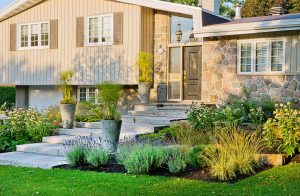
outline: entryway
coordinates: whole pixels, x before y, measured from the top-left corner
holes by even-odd
[[[197,101],[201,100],[201,90],[202,68],[202,46],[173,46],[175,47],[170,47],[168,73],[168,101],[193,101],[193,100]]]

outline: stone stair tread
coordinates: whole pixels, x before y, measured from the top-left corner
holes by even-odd
[[[17,148],[17,152],[25,152],[43,154],[57,156],[65,156],[65,151],[66,151],[63,146],[63,144],[59,144],[41,143],[33,143],[35,144],[30,144],[18,145]]]
[[[0,154],[0,165],[10,166],[29,167],[35,168],[50,169],[56,166],[63,165],[67,164],[67,161],[65,157],[56,156],[39,154],[35,153],[19,152],[11,152],[9,153],[4,153]]]

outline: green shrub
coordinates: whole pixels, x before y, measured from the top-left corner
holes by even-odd
[[[259,160],[255,159],[255,155],[259,153],[261,149],[261,142],[255,133],[247,134],[238,130],[232,130],[230,131],[224,131],[216,133],[216,142],[212,145],[214,147],[206,148],[205,152],[201,157],[211,169],[211,173],[219,179],[222,180],[227,180],[236,177],[237,174],[248,175],[255,173],[255,168],[259,166]]]
[[[188,154],[188,163],[195,168],[200,168],[205,166],[205,163],[202,158],[202,155],[204,155],[204,153],[207,147],[207,145],[200,145],[192,147]]]
[[[132,146],[132,149],[125,148],[121,148],[118,160],[119,160],[121,164],[123,164],[125,168],[129,173],[136,174],[148,173],[152,168],[151,168],[154,163],[155,156],[154,149],[151,145],[137,145],[139,144]],[[129,152],[125,152],[128,151],[129,149]]]
[[[168,168],[170,172],[175,174],[179,173],[185,169],[187,165],[187,154],[185,149],[184,148],[180,148],[172,147],[174,148],[170,148],[168,154],[168,160],[167,162]]]
[[[50,106],[50,107],[46,109],[45,114],[45,118],[49,120],[51,122],[53,122],[53,124],[59,127],[60,125],[61,127],[61,122],[62,122],[60,110],[59,106]]]
[[[0,105],[4,105],[2,104],[7,103],[7,106],[10,107],[14,105],[15,103],[16,92],[16,88],[14,87],[0,86]]]
[[[107,165],[109,159],[109,155],[108,151],[101,149],[92,149],[94,150],[90,150],[87,154],[87,162],[93,166],[96,167],[104,166]]]
[[[299,143],[300,139],[300,110],[292,109],[290,106],[290,102],[286,105],[282,105],[284,104],[277,105],[277,109],[274,113],[275,115],[274,119],[270,118],[264,125],[263,138],[265,145],[269,148],[278,150],[278,152],[282,152],[287,154],[292,157],[297,151],[300,152],[300,147]]]
[[[75,147],[67,152],[67,158],[68,164],[72,166],[73,167],[78,167],[87,165],[87,158],[88,150],[85,148],[78,146]]]
[[[91,102],[79,102],[76,107],[75,120],[78,122],[96,122],[101,121],[101,120],[103,117],[101,106],[99,104],[95,104]]]
[[[15,149],[18,144],[32,143],[32,142],[36,143],[41,141],[43,137],[48,136],[55,135],[57,128],[53,123],[36,111],[31,109],[26,110],[22,109],[15,109],[7,113],[9,118],[5,120],[2,126],[0,126],[0,135],[2,136],[0,142],[2,143],[0,144],[1,148],[0,151],[11,151]]]
[[[137,144],[124,145],[120,146],[119,152],[117,156],[117,159],[120,164],[123,164],[128,173],[137,174],[149,173],[149,172],[165,165],[169,165],[170,163],[170,168],[173,172],[177,170],[181,170],[185,168],[185,167],[182,163],[179,169],[179,159],[184,160],[186,165],[186,156],[183,156],[183,150],[177,147],[152,145],[147,143],[145,144],[141,144],[137,143]],[[175,163],[172,161],[176,159]]]
[[[189,109],[187,114],[188,120],[190,124],[194,130],[209,131],[213,129],[214,127],[214,123],[219,120],[220,114],[220,110],[214,107],[210,107],[203,105],[197,106],[196,104],[192,104],[190,109]]]
[[[178,122],[180,123],[176,123],[173,125],[176,129],[175,137],[175,141],[179,144],[184,146],[188,146],[190,147],[202,144],[206,144],[210,143],[211,132],[205,132],[194,130],[188,123],[182,122]]]

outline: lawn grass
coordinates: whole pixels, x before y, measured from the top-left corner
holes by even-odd
[[[139,176],[120,174],[110,174],[91,172],[86,172],[56,169],[54,170],[48,170],[10,167],[0,166],[0,195],[85,195],[175,195],[257,195],[300,195],[300,164],[291,164],[289,165],[275,168],[258,174],[245,180],[233,184],[217,183],[211,183],[192,180],[187,180],[175,178],[159,177]]]

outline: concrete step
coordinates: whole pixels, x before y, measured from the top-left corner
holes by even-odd
[[[166,110],[167,111],[161,110],[151,110],[147,111],[128,111],[129,115],[143,116],[154,117],[167,117],[172,118],[170,117],[177,118],[187,118],[187,116],[186,111],[180,111],[174,110],[176,111]]]
[[[146,111],[153,110],[173,110],[182,111],[186,111],[190,108],[190,104],[186,104],[168,103],[151,103],[153,104],[142,105],[144,104],[139,104],[134,106],[134,111]]]
[[[123,122],[126,123],[134,123],[145,124],[162,125],[169,125],[171,122],[181,120],[185,120],[185,118],[166,117],[158,116],[152,116],[134,115],[123,115],[122,118]]]
[[[19,152],[34,153],[47,155],[58,156],[65,156],[66,152],[66,150],[63,146],[62,144],[58,144],[40,143],[35,143],[37,144],[32,144],[18,145],[16,151]]]
[[[4,153],[0,154],[0,165],[10,166],[27,167],[35,168],[50,169],[54,167],[67,164],[67,161],[65,157],[55,156],[40,154],[33,153],[17,152],[13,152],[9,153]]]
[[[55,144],[63,144],[65,141],[72,140],[76,139],[76,136],[64,135],[57,135],[59,136],[55,136],[43,137],[42,143]]]

